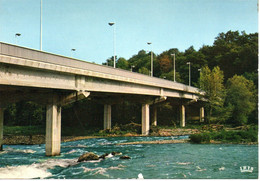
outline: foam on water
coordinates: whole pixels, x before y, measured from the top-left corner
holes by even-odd
[[[11,148],[12,147],[8,147],[6,148],[5,149],[5,150],[1,152],[0,153],[0,154],[11,153],[9,152],[16,153],[33,153],[37,152],[31,149],[23,149],[23,150]]]
[[[117,166],[113,166],[106,168],[101,167],[93,168],[82,167],[85,173],[86,172],[92,172],[93,175],[95,175],[99,174],[104,176],[109,177],[109,175],[107,173],[108,170],[124,170],[124,168],[125,166],[120,164]]]
[[[44,162],[38,163],[34,163],[30,165],[11,166],[10,168],[9,166],[2,168],[0,168],[0,179],[21,179],[44,178],[52,176],[52,175],[49,171],[48,173],[48,169],[52,169],[56,166],[62,167],[65,168],[69,166],[77,164],[77,159],[51,159],[47,160],[42,161]]]
[[[23,179],[40,178],[45,178],[51,176],[52,174],[45,169],[41,168],[38,167],[37,164],[34,164],[30,165],[23,165],[14,167],[10,167],[0,168],[0,178],[3,179]]]

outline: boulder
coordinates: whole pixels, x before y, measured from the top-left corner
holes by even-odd
[[[120,152],[115,152],[114,150],[111,154],[115,156],[116,155],[122,155],[122,153]]]
[[[120,159],[132,159],[128,156],[121,156]]]
[[[104,159],[110,154],[106,153],[100,156],[98,157]]]
[[[88,152],[80,156],[77,162],[87,161],[92,160],[99,160],[99,156],[95,154],[92,152]]]

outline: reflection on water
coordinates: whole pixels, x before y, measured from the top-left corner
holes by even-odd
[[[31,178],[88,179],[108,179],[127,178],[164,179],[185,178],[189,179],[196,178],[227,178],[225,179],[234,178],[258,178],[258,145],[252,145],[211,144],[191,144],[187,143],[173,144],[130,145],[117,145],[117,143],[143,141],[161,140],[170,139],[180,139],[180,137],[121,137],[119,138],[108,138],[90,139],[64,143],[61,146],[61,155],[56,157],[45,157],[45,145],[32,145],[28,146],[24,145],[8,146],[4,146],[4,151],[0,153],[0,178]],[[120,159],[120,155],[111,156],[107,158],[94,161],[77,163],[78,157],[86,152],[94,152],[95,154],[102,155],[106,153],[111,153],[112,151],[121,152],[125,155],[132,157],[128,160],[124,160]],[[248,172],[241,172],[239,168],[245,166],[249,166],[254,168],[252,173]]]

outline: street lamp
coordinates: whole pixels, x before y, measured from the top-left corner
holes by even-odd
[[[71,50],[71,58],[72,56],[72,52],[75,52],[77,50],[73,48]]]
[[[151,49],[151,77],[153,77],[153,54]],[[147,42],[148,46],[149,45],[153,44],[151,42]]]
[[[173,62],[174,76],[174,82],[176,82],[175,77],[176,77],[175,73],[176,75],[175,66],[175,54],[171,54],[172,57],[173,55]]]
[[[191,75],[190,64],[192,63],[188,62],[187,63],[189,66],[189,86],[191,86]]]
[[[16,38],[22,35],[20,33],[16,33],[15,35],[16,41],[17,46],[18,44],[18,38]]]
[[[116,60],[115,55],[115,27],[114,25],[113,36],[113,42],[114,56],[114,68],[116,68],[116,62],[115,58]],[[116,23],[112,22],[107,23],[111,26],[112,26]]]
[[[135,68],[135,65],[131,65],[131,72],[133,72],[133,68]]]

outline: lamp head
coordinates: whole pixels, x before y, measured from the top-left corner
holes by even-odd
[[[111,26],[115,24],[114,22],[109,22],[108,24]]]

